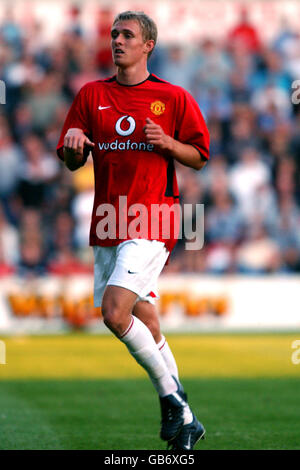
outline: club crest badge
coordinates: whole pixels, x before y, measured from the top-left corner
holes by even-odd
[[[162,102],[158,100],[151,103],[150,108],[153,114],[156,114],[154,115],[158,116],[164,113],[165,109],[165,104]]]

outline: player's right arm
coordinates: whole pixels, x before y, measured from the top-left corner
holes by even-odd
[[[78,128],[70,128],[65,135],[64,139],[63,150],[64,160],[65,164],[69,170],[74,171],[81,167],[85,163],[86,159],[85,152],[88,151],[88,147],[94,147],[95,145],[84,133],[82,129]]]

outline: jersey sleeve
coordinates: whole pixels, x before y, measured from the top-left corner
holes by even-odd
[[[209,159],[209,134],[207,126],[197,103],[193,97],[186,91],[182,89],[182,93],[179,95],[179,99],[177,111],[176,128],[176,139],[183,143],[193,145],[200,153],[203,158],[207,160]]]
[[[88,112],[88,106],[87,87],[85,84],[80,90],[76,96],[70,108],[64,123],[62,129],[56,150],[58,157],[62,160],[64,160],[63,149],[64,139],[65,135],[70,128],[78,128],[82,129],[85,134],[90,138],[92,137],[89,123]],[[89,148],[85,147],[84,150],[84,155],[85,161],[90,151]]]

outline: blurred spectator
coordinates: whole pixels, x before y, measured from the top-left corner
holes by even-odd
[[[41,242],[39,242],[36,240],[26,239],[22,241],[21,248],[21,258],[20,260],[18,274],[27,278],[31,278],[42,275],[46,274],[46,260],[45,255],[43,251]]]
[[[211,274],[228,274],[233,272],[234,266],[234,244],[230,240],[224,241],[221,240],[216,243],[209,246],[207,250],[206,257],[206,270]]]
[[[296,186],[296,182],[295,178],[296,174],[295,169],[295,163],[292,159],[288,158],[283,158],[279,161],[275,171],[275,184],[277,192],[279,199],[288,197],[293,199],[295,195]]]
[[[291,83],[291,77],[285,68],[283,61],[279,53],[274,50],[266,49],[262,57],[263,66],[255,72],[251,78],[251,87],[253,91],[259,89],[270,87],[288,92],[290,91]]]
[[[284,68],[291,76],[293,80],[299,79],[300,75],[300,37],[298,32],[294,31],[290,24],[287,18],[283,17],[281,22],[280,29],[273,43],[273,47],[280,55],[283,61]]]
[[[288,146],[293,160],[295,165],[295,175],[296,189],[298,196],[298,204],[300,201],[300,196],[299,198],[300,192],[300,135],[299,131],[300,125],[300,112],[295,120],[291,134],[290,139],[287,139],[286,146]]]
[[[290,272],[300,272],[300,209],[296,206],[295,201],[290,195],[287,196],[282,196],[278,204],[279,212],[271,217],[269,219],[270,232],[273,238],[279,246],[282,256],[283,270]]]
[[[82,86],[91,81],[98,80],[105,77],[101,72],[101,75],[97,69],[96,59],[90,51],[85,51],[84,55],[78,58],[78,66],[79,70],[72,78],[70,84],[70,88],[75,96],[79,91]]]
[[[0,204],[0,250],[2,254],[1,259],[5,264],[10,266],[14,266],[18,263],[19,259],[19,235],[17,229],[13,225],[9,223],[6,217],[3,207]]]
[[[283,16],[281,20],[277,34],[273,42],[273,48],[277,51],[283,56],[289,55],[290,51],[293,51],[294,47],[294,44],[298,42],[299,36],[292,28],[287,17]]]
[[[213,160],[223,153],[224,149],[224,146],[222,129],[220,121],[217,119],[212,119],[208,121],[208,127],[209,125],[211,143],[210,144],[210,156]]]
[[[38,209],[34,208],[24,208],[21,218],[19,222],[19,228],[21,240],[26,239],[33,239],[39,242],[45,239],[45,235],[44,231],[45,227],[42,227],[42,220],[41,213]]]
[[[57,184],[53,188],[53,198],[50,203],[48,200],[49,212],[50,212],[49,216],[55,219],[57,215],[58,211],[70,213],[73,199],[74,195],[74,189],[71,184],[67,177],[70,176],[68,170],[63,170],[65,171],[61,172],[60,179],[58,179]]]
[[[96,62],[98,66],[99,70],[101,70],[104,75],[110,75],[114,66],[113,65],[111,49],[111,29],[114,17],[113,12],[111,8],[107,6],[102,8],[98,10],[98,15],[96,29],[97,27],[97,39],[96,37],[97,45]]]
[[[285,65],[287,72],[291,77],[291,80],[298,80],[300,75],[300,40],[299,35],[294,41],[290,48],[289,52],[286,58]]]
[[[32,83],[28,91],[26,102],[32,115],[32,121],[34,130],[39,133],[44,133],[55,117],[56,109],[65,100],[61,90],[62,84],[62,77],[57,73],[50,73],[36,83]]]
[[[49,234],[48,239],[48,248],[49,252],[52,256],[56,255],[57,251],[65,249],[73,249],[73,251],[75,247],[74,238],[74,222],[69,212],[59,212],[56,216],[52,222],[53,228]]]
[[[213,194],[213,198],[210,207],[206,211],[205,234],[205,238],[207,246],[207,269],[210,273],[219,274],[230,273],[234,268],[234,252],[235,248],[239,243],[244,235],[245,223],[243,216],[231,195],[225,190],[219,192],[216,190]]]
[[[228,43],[230,48],[233,43],[242,43],[245,49],[249,53],[257,53],[260,51],[261,47],[260,39],[257,31],[254,25],[250,23],[248,11],[246,7],[242,6],[240,9],[240,14],[238,22],[232,29],[229,33],[228,38]]]
[[[229,88],[229,97],[232,103],[249,103],[251,95],[250,88],[248,83],[248,79],[247,75],[238,69],[234,69],[230,75]]]
[[[23,140],[23,147],[26,158],[22,166],[22,176],[20,180],[19,193],[23,202],[24,206],[37,207],[41,207],[45,201],[47,188],[47,184],[53,180],[58,171],[58,161],[53,158],[51,154],[48,154],[45,148],[44,143],[36,134],[29,134]]]
[[[274,130],[277,123],[280,123],[290,117],[292,110],[291,101],[289,93],[281,88],[270,85],[263,89],[259,89],[252,94],[252,106],[258,113],[259,124],[265,128]]]
[[[22,41],[23,37],[22,31],[20,27],[16,22],[14,18],[13,10],[10,6],[6,5],[5,7],[4,16],[2,22],[0,26],[0,36],[1,40],[9,46],[13,52],[14,57],[19,57],[22,51]]]
[[[241,152],[241,160],[233,166],[229,176],[230,188],[238,203],[243,216],[250,222],[252,218],[261,208],[257,203],[257,192],[263,189],[265,197],[269,198],[271,176],[269,167],[262,161],[258,152],[255,148],[249,147]]]
[[[230,123],[228,131],[228,135],[225,148],[229,164],[237,163],[240,159],[242,152],[249,147],[258,148],[259,144],[257,133],[255,132],[255,128],[252,109],[247,106],[236,105]]]
[[[197,251],[189,250],[183,250],[181,253],[180,267],[178,272],[191,272],[201,273],[205,272],[207,268],[206,263],[206,256],[205,249]]]
[[[19,104],[15,111],[14,116],[14,131],[16,140],[19,142],[27,135],[33,132],[33,128],[32,119],[33,119],[31,109],[24,103],[19,103]]]
[[[205,118],[208,119],[215,119],[222,120],[227,119],[231,116],[232,108],[231,103],[228,95],[221,90],[217,88],[215,89],[211,87],[211,88],[205,91],[205,89],[198,94],[196,90],[195,96]]]
[[[35,61],[34,57],[30,54],[24,52],[22,57],[16,61],[10,63],[6,66],[4,75],[4,79],[8,87],[15,88],[20,88],[20,87],[33,85],[40,83],[44,76],[44,71]]]
[[[206,211],[206,239],[208,243],[225,242],[231,242],[234,244],[239,243],[243,235],[244,221],[242,214],[237,205],[234,204],[233,198],[229,194],[215,193],[211,208]]]
[[[204,186],[206,192],[206,196],[208,200],[213,200],[216,194],[220,196],[223,195],[227,195],[228,191],[228,165],[224,155],[218,155],[217,158],[212,159],[209,165],[206,165],[199,175],[199,178]]]
[[[3,118],[0,121],[0,199],[3,201],[8,200],[9,196],[11,196],[16,189],[21,175],[22,158],[22,154],[18,145],[14,142],[9,130],[8,126]]]
[[[264,146],[270,157],[269,160],[269,164],[273,169],[281,160],[285,159],[289,151],[291,143],[291,135],[292,129],[288,122],[286,122],[270,127],[267,131],[265,127],[260,129],[259,133],[261,138],[264,142]]]
[[[228,88],[228,81],[231,70],[231,65],[229,57],[226,54],[212,39],[205,39],[202,44],[200,49],[197,53],[196,59],[197,67],[193,78],[194,84],[194,92],[196,95],[201,97],[202,92],[206,93],[212,90],[216,91],[222,97],[222,92],[226,92]]]
[[[46,228],[41,226],[42,222],[40,212],[36,209],[26,209],[23,213],[19,228],[21,241],[20,256],[20,260],[18,272],[21,275],[30,278],[40,275],[46,274],[46,248],[43,243],[46,239],[45,232]]]
[[[93,268],[91,264],[89,265],[82,262],[75,256],[71,249],[66,246],[63,248],[59,249],[55,257],[48,265],[47,269],[50,274],[66,276],[74,274],[90,274],[93,272]]]
[[[203,189],[200,181],[197,177],[196,173],[192,171],[186,171],[184,179],[184,183],[181,183],[181,196],[185,204],[192,204],[194,205],[201,202],[203,199]]]
[[[234,103],[248,103],[250,99],[251,93],[251,78],[256,68],[256,62],[251,54],[248,53],[247,50],[243,44],[238,42],[231,45],[230,49],[231,69],[229,77],[229,93],[230,97]]]
[[[269,236],[265,227],[258,218],[256,222],[251,224],[246,232],[247,234],[247,238],[237,250],[236,253],[236,261],[239,272],[247,274],[265,274],[275,272],[279,270],[281,265],[281,256],[279,247],[276,242],[272,240],[270,236]]]
[[[69,12],[69,21],[68,30],[71,34],[79,36],[83,36],[83,32],[81,24],[81,10],[79,6],[80,5],[72,4],[70,8],[68,14]]]
[[[191,90],[192,81],[192,77],[194,66],[185,48],[180,44],[176,43],[169,46],[166,55],[159,71],[160,75],[164,80],[169,81],[176,85],[181,86],[188,90]]]

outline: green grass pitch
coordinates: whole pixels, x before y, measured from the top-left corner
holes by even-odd
[[[75,334],[66,336],[44,337],[4,338],[7,352],[7,364],[0,367],[0,449],[55,449],[156,450],[165,449],[165,443],[159,439],[159,404],[151,382],[127,352],[126,348],[113,337]],[[300,339],[300,333],[287,334],[261,334],[171,335],[167,337],[177,359],[181,377],[193,409],[207,429],[207,439],[198,443],[195,450],[238,449],[300,449],[300,365],[293,364],[291,360],[293,340]]]

